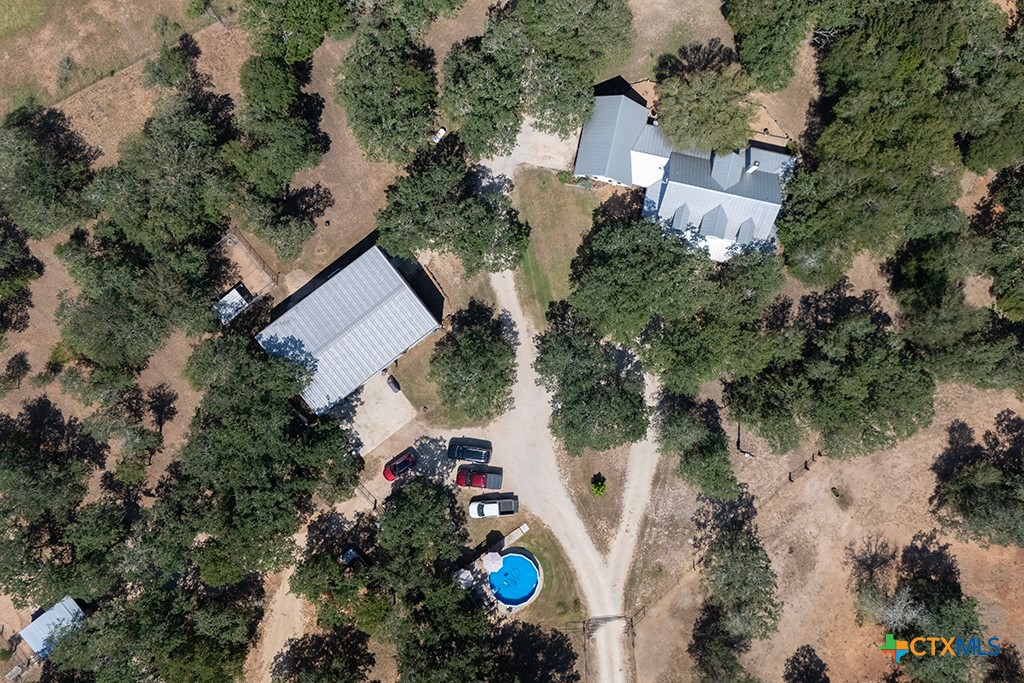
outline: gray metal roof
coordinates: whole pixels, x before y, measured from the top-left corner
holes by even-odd
[[[437,321],[378,248],[373,247],[330,278],[255,336],[257,340],[270,355],[288,358],[307,366],[313,371],[313,379],[301,394],[312,410],[320,414],[349,395],[374,375],[438,328]]]
[[[48,655],[54,643],[54,637],[59,635],[64,628],[71,626],[84,618],[84,614],[75,601],[69,596],[63,599],[18,633],[21,637],[37,656],[44,658]]]
[[[700,223],[699,232],[702,236],[711,236],[724,239],[727,238],[727,234],[728,220],[724,209],[720,204],[706,213],[704,215]]]
[[[738,151],[723,155],[715,155],[712,160],[711,167],[711,174],[713,179],[720,189],[727,189],[731,188],[739,182],[745,168],[745,155],[741,155]]]
[[[671,156],[673,149],[671,145],[665,137],[659,126],[651,124],[646,124],[643,128],[639,136],[633,145],[632,150],[638,152],[662,157],[667,159]]]
[[[596,97],[593,113],[582,132],[574,170],[576,176],[595,176],[614,180],[625,185],[632,185],[630,152],[647,122],[648,113],[646,108],[624,95]]]

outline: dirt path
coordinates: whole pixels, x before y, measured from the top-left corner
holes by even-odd
[[[515,408],[481,432],[496,443],[520,443],[520,452],[527,456],[502,462],[506,480],[528,507],[550,527],[561,544],[576,573],[589,617],[598,620],[593,636],[593,651],[596,661],[596,681],[611,683],[628,680],[623,642],[625,621],[621,617],[624,605],[624,591],[640,526],[648,502],[657,459],[656,449],[651,436],[631,447],[620,525],[606,557],[600,554],[563,485],[555,454],[556,444],[548,429],[538,429],[538,425],[547,425],[550,415],[550,396],[537,382],[537,376],[532,366],[536,354],[532,341],[536,331],[520,306],[511,272],[493,275],[491,281],[500,307],[508,311],[515,322],[522,342],[517,350],[518,380],[514,390]]]

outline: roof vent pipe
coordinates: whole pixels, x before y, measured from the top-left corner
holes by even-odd
[[[746,174],[750,174],[758,170],[759,164],[760,166],[759,161],[755,160],[746,170]]]

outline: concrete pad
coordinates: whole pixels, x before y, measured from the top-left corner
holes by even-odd
[[[579,130],[565,140],[555,135],[539,131],[535,128],[531,119],[527,118],[518,134],[515,147],[510,155],[481,161],[481,165],[490,169],[495,176],[504,176],[511,179],[517,166],[525,164],[557,171],[568,170],[572,167],[579,141]]]
[[[357,408],[353,421],[353,425],[362,442],[361,453],[366,454],[372,451],[416,417],[417,411],[402,392],[394,393],[387,384],[386,376],[378,374],[364,384],[360,396],[361,403]]]

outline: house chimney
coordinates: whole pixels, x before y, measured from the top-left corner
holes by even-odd
[[[746,174],[750,174],[758,170],[759,165],[759,161],[755,160],[746,170]]]

